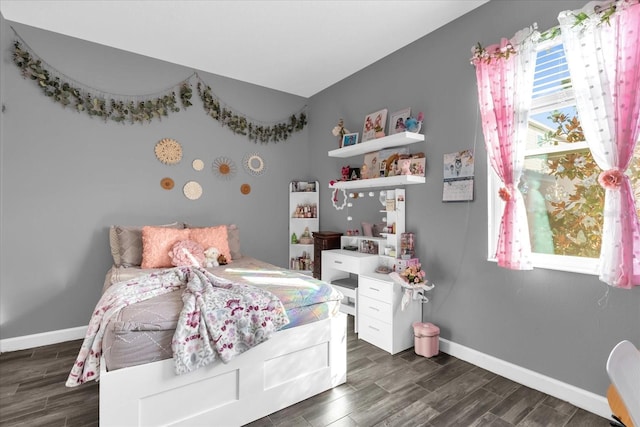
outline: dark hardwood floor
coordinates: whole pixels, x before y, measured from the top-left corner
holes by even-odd
[[[443,353],[429,359],[418,356],[410,349],[393,356],[357,338],[350,321],[348,347],[348,378],[345,384],[251,423],[250,427],[273,426],[330,426],[334,427],[355,426],[523,426],[574,426],[578,427],[609,426],[608,421],[563,401],[528,388]],[[98,401],[99,383],[92,382],[75,388],[65,388],[64,383],[82,342],[79,340],[31,349],[0,354],[0,426],[69,426],[98,426]]]

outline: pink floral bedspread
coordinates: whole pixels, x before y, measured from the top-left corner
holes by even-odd
[[[147,275],[116,284],[108,288],[96,306],[90,321],[84,341],[66,383],[67,387],[74,387],[87,381],[99,379],[102,338],[109,320],[121,309],[131,304],[170,292],[182,289],[183,306],[172,342],[175,370],[177,374],[189,372],[212,362],[218,357],[224,362],[269,338],[273,333],[289,323],[284,307],[278,298],[269,291],[241,283],[237,283],[215,276],[204,269],[191,267],[178,267]]]

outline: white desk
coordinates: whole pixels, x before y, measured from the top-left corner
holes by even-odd
[[[346,296],[341,305],[341,311],[354,316],[354,330],[359,333],[360,338],[394,355],[414,345],[413,322],[422,321],[422,306],[420,301],[411,301],[405,309],[401,310],[401,301],[404,290],[386,274],[379,274],[374,272],[379,262],[379,256],[351,251],[337,249],[322,251],[322,279],[330,283]]]
[[[366,254],[355,251],[351,251],[339,249],[322,251],[322,257],[321,274],[322,280],[330,283],[344,295],[340,311],[354,316],[354,331],[358,332],[357,296],[358,292],[358,276],[368,271],[374,271],[378,263],[378,255]]]

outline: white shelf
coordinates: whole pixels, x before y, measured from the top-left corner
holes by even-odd
[[[364,142],[354,145],[332,150],[327,153],[329,157],[345,158],[377,151],[387,148],[402,146],[424,141],[425,138],[423,134],[408,132],[404,132]]]
[[[312,275],[312,270],[301,269],[313,265],[299,265],[298,269],[294,268],[297,265],[292,261],[302,259],[309,259],[313,264],[314,251],[314,247],[313,243],[308,244],[296,243],[291,243],[291,237],[294,232],[299,239],[307,227],[310,234],[319,230],[319,185],[317,181],[292,181],[289,185],[289,232],[288,236],[289,244],[289,264],[287,268],[298,271],[304,274]],[[293,215],[299,205],[315,205],[316,209],[316,217],[293,217]]]
[[[424,184],[426,181],[425,177],[416,175],[397,175],[397,176],[366,179],[350,181],[336,181],[333,185],[329,184],[329,188],[334,189],[346,189],[367,188],[397,186],[416,184]]]

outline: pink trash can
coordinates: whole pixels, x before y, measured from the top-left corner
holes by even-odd
[[[437,355],[439,352],[439,333],[440,331],[438,327],[431,323],[413,322],[415,342],[414,346],[416,354],[426,357],[431,357]]]

